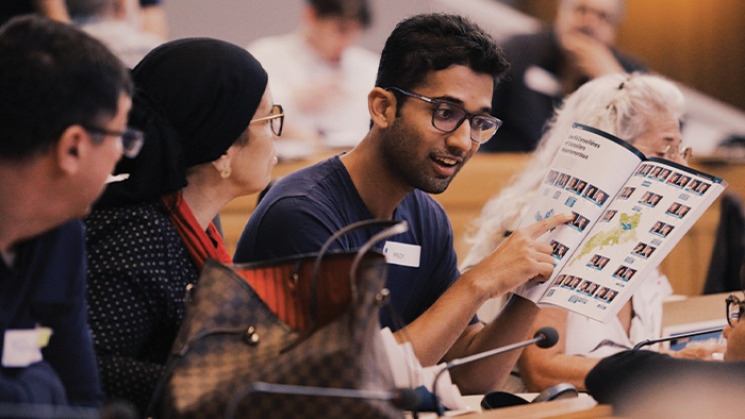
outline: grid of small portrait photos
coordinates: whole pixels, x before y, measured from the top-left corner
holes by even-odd
[[[599,300],[609,303],[615,298],[618,293],[618,291],[595,283],[577,276],[562,274],[553,282],[553,286],[569,289],[573,290],[580,294],[592,297]]]
[[[609,199],[609,194],[605,191],[598,188],[597,186],[590,184],[586,181],[579,178],[555,170],[551,170],[546,179],[546,183],[562,188],[595,204],[596,205],[601,206]],[[572,207],[574,205],[570,204],[568,206]]]
[[[701,180],[695,179],[689,174],[652,163],[641,164],[635,173],[636,176],[642,176],[651,180],[655,180],[680,189],[685,192],[676,198],[665,210],[665,219],[657,220],[650,229],[650,233],[661,238],[666,238],[675,228],[675,222],[685,217],[692,208],[685,204],[686,193],[703,195],[712,185]],[[654,240],[651,244],[640,242],[633,248],[632,255],[643,258],[649,258],[656,249],[655,244],[659,245],[659,240]],[[662,195],[646,190],[638,199],[639,204],[654,208],[663,199]],[[637,188],[633,187],[623,187],[618,196],[623,199],[630,199]],[[603,217],[609,219],[613,216],[606,213]]]
[[[675,170],[650,163],[641,165],[635,174],[680,188],[686,192],[703,195],[712,185]],[[552,285],[574,290],[580,294],[589,296],[610,303],[619,291],[573,275],[561,274]],[[672,219],[657,220],[648,232],[664,240],[675,228],[675,219],[683,219],[692,208],[684,204],[685,197],[675,201],[666,209],[665,214]],[[549,178],[553,183],[588,199],[598,196],[597,188],[580,179],[555,171]],[[661,194],[644,189],[635,196],[638,187],[626,186],[618,194],[618,199],[634,199],[634,202],[654,209],[664,198]],[[651,257],[661,242],[653,239],[650,244],[640,240],[632,250],[632,257],[647,259]],[[635,276],[637,269],[624,263],[614,268],[612,278],[629,283]],[[588,268],[602,271],[609,264],[609,258],[599,254],[594,254],[586,265]],[[573,212],[573,218],[569,225],[581,233],[590,221],[577,212]],[[560,260],[566,253],[567,246],[557,241],[552,241],[553,256]],[[618,210],[610,209],[601,214],[600,222],[609,222],[616,217]]]
[[[636,171],[634,175],[642,176],[659,181],[664,182],[671,185],[702,196],[711,186],[711,184],[698,179],[694,179],[691,175],[681,171],[676,171],[667,167],[660,166],[653,163],[642,164]]]
[[[617,200],[629,200],[628,204],[607,209],[598,219],[598,223],[616,221],[623,212],[622,207],[631,206],[633,211],[644,212],[644,208],[651,209],[648,213],[654,217],[649,233],[628,244],[634,247],[621,261],[601,253],[592,254],[580,271],[559,274],[549,287],[555,290],[562,289],[571,293],[568,302],[594,300],[598,303],[609,304],[635,279],[640,268],[636,265],[660,252],[664,241],[681,225],[681,221],[692,209],[693,204],[687,203],[693,194],[703,195],[714,185],[698,179],[689,173],[654,161],[643,162],[635,171],[633,175],[644,177],[638,182],[632,182],[632,186],[624,186],[616,195]],[[575,204],[582,202],[592,203],[601,207],[611,198],[608,193],[588,180],[552,169],[544,181],[544,195],[552,194],[553,199],[564,200],[563,204],[572,209],[572,219],[567,226],[581,233],[586,233],[592,223]],[[569,257],[569,245],[559,238],[550,241],[553,257],[559,261]],[[547,296],[551,296],[555,291],[548,291]],[[663,189],[655,185],[667,185]],[[606,281],[611,276],[614,281]],[[594,271],[598,274],[588,273]]]

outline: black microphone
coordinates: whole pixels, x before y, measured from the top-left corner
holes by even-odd
[[[713,333],[717,333],[722,331],[725,327],[713,327],[715,328],[705,329],[693,332],[670,336],[661,338],[653,339],[648,339],[640,342],[635,345],[632,350],[637,350],[645,346],[657,343],[691,337]]]
[[[413,389],[403,388],[394,388],[390,390],[368,390],[320,387],[280,384],[275,384],[263,382],[255,382],[248,385],[232,397],[226,409],[226,418],[233,418],[239,402],[252,393],[264,393],[298,395],[305,396],[322,397],[350,398],[387,401],[396,407],[407,410],[411,410],[418,406],[420,401],[417,391]]]
[[[435,377],[432,388],[432,398],[439,417],[444,413],[436,393],[436,385],[441,375],[446,371],[458,366],[499,354],[534,344],[541,348],[549,348],[555,345],[558,341],[558,333],[553,327],[544,327],[536,331],[532,339],[508,345],[479,353],[461,358],[455,359],[447,363],[445,367],[438,372]]]

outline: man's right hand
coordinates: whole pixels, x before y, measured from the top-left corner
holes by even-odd
[[[554,259],[551,255],[553,249],[549,243],[537,239],[547,232],[560,225],[571,221],[573,217],[571,213],[555,215],[513,232],[494,252],[466,273],[489,298],[497,297],[511,290],[529,280],[545,281],[551,276],[554,266]]]

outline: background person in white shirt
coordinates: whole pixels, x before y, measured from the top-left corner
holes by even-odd
[[[66,0],[68,11],[74,23],[90,35],[102,42],[130,68],[134,67],[148,52],[166,41],[166,39],[144,30],[137,24],[140,14],[140,7],[136,0]]]
[[[367,110],[367,94],[374,86],[378,61],[377,55],[354,44],[365,29],[370,26],[371,16],[367,0],[306,0],[302,20],[297,30],[287,34],[260,39],[248,45],[247,49],[259,60],[270,75],[270,84],[276,100],[282,103],[287,115],[284,134],[286,138],[306,141],[316,146],[320,145],[345,147],[355,145],[368,131],[370,122]]]

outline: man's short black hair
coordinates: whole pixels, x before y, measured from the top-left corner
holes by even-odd
[[[443,70],[453,65],[462,65],[470,67],[474,72],[491,75],[496,83],[508,69],[509,65],[503,53],[492,37],[475,24],[463,17],[449,14],[434,13],[417,15],[400,22],[387,39],[381,55],[376,84],[379,88],[397,87],[409,90],[419,85],[430,72]]]
[[[0,28],[0,159],[22,158],[47,150],[69,126],[77,124],[97,125],[116,115],[121,92],[131,96],[133,89],[129,71],[103,44],[73,26],[37,16],[25,16],[12,19]]]
[[[372,19],[369,5],[367,0],[306,0],[309,5],[314,9],[318,17],[337,17],[355,20],[362,24],[363,27],[369,27]]]

